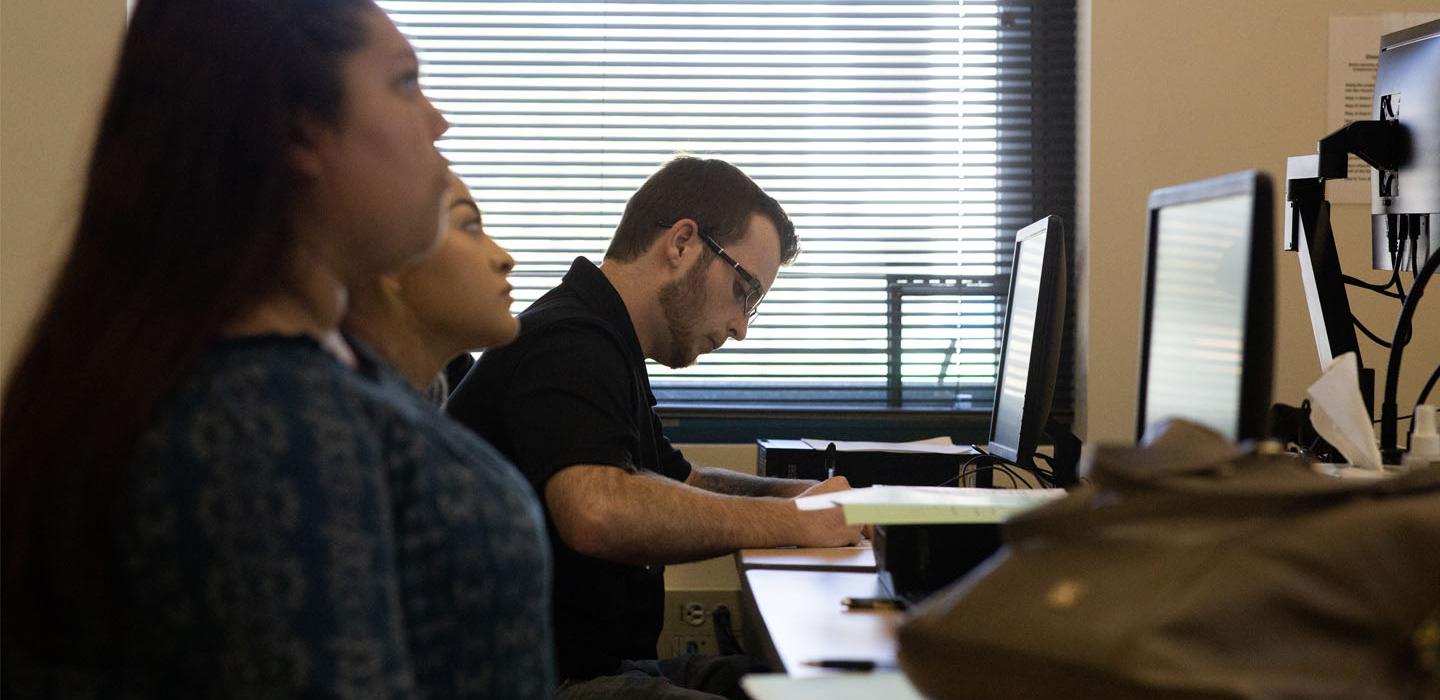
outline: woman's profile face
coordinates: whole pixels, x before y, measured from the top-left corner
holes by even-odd
[[[436,203],[448,184],[448,164],[434,144],[449,125],[420,90],[417,58],[408,41],[378,7],[362,10],[365,43],[341,62],[342,101],[335,123],[312,125],[300,150],[302,167],[313,190],[315,212],[329,238],[323,242],[343,279],[352,282],[395,271],[430,250],[437,242]]]
[[[443,202],[446,227],[436,251],[399,275],[400,296],[429,335],[458,340],[467,349],[493,347],[507,343],[518,334],[519,322],[510,312],[512,287],[507,279],[515,261],[499,244],[485,233],[481,213],[463,182],[452,174]]]

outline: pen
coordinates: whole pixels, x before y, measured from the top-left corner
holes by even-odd
[[[907,607],[903,600],[888,598],[858,598],[849,597],[842,599],[841,604],[851,610],[903,610]]]
[[[826,669],[859,672],[868,672],[881,667],[875,661],[862,659],[823,659],[805,662],[807,666]]]
[[[827,479],[835,477],[836,447],[832,441],[826,448],[824,458],[824,463],[827,473]]]

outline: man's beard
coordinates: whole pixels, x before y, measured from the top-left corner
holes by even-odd
[[[674,370],[695,364],[699,353],[695,351],[695,323],[703,311],[707,300],[704,278],[708,265],[706,261],[698,264],[681,278],[662,287],[658,297],[669,334],[668,342],[654,360]]]

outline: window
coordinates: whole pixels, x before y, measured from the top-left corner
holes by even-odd
[[[782,203],[796,223],[803,249],[795,265],[783,270],[744,343],[732,343],[682,371],[651,365],[652,382],[666,417],[763,416],[768,427],[785,415],[859,421],[953,426],[967,415],[983,434],[992,398],[1001,318],[1014,231],[1047,212],[1073,221],[1075,3],[1026,0],[877,1],[539,2],[417,0],[381,2],[422,56],[425,91],[453,124],[440,145],[483,207],[488,229],[516,258],[517,311],[557,282],[577,254],[599,261],[627,198],[658,166],[679,151],[722,158],[739,166]]]

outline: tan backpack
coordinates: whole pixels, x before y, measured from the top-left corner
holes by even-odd
[[[1440,698],[1440,466],[1379,480],[1345,480],[1319,474],[1296,456],[1245,453],[1220,439],[1191,432],[1185,438],[1144,448],[1100,448],[1087,459],[1090,480],[1063,499],[1005,523],[1006,546],[972,573],[916,608],[899,630],[899,662],[918,690],[937,698]]]

